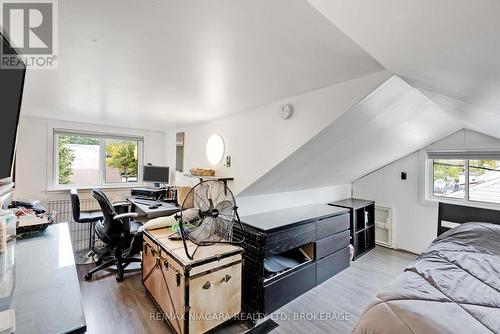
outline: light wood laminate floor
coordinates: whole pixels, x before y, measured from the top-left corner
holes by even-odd
[[[352,263],[349,268],[281,308],[272,317],[280,325],[271,333],[350,333],[365,307],[381,288],[399,275],[407,265],[415,259],[416,255],[396,251],[377,246],[376,248]],[[114,274],[104,271],[94,274],[92,281],[87,282],[82,278],[90,266],[78,266],[83,303],[89,334],[110,333],[171,333],[169,327],[160,321],[150,319],[151,315],[158,311],[146,292],[141,282],[141,275],[139,271],[125,275],[124,281],[120,283],[115,282]],[[231,333],[241,333],[246,330],[239,324],[232,325],[218,332]],[[347,313],[348,319],[336,321],[335,316],[341,316]],[[302,314],[302,320],[294,320]]]

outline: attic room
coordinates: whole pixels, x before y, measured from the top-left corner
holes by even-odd
[[[0,183],[0,333],[250,333],[353,333],[357,334],[430,333],[500,333],[500,2],[493,0],[392,1],[388,0],[182,0],[66,0],[0,0],[0,119],[1,146]]]

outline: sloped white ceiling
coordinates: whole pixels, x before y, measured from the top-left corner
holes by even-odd
[[[409,83],[420,90],[445,110],[451,113],[465,127],[500,137],[500,55],[500,1],[496,0],[380,0],[374,1],[352,0],[309,0],[309,2],[390,71],[402,77]]]
[[[59,1],[59,69],[30,71],[27,76],[23,107],[23,115],[161,130],[215,119],[309,91],[380,71],[384,68],[307,2],[302,0],[254,0],[250,1],[220,0],[150,0],[146,1],[126,0]]]
[[[425,147],[426,150],[475,150],[479,149],[497,151],[500,147],[500,139],[490,136],[468,129],[463,129],[430,145]]]
[[[420,89],[421,92],[433,101],[443,110],[447,112],[458,122],[465,128],[466,128],[498,138],[500,138],[500,108],[494,108],[463,101],[447,96],[439,94],[422,89]]]
[[[348,0],[203,0],[151,0],[139,2],[131,0],[59,1],[60,61],[58,71],[32,71],[28,73],[22,114],[60,119],[163,130],[204,122],[245,111],[309,91],[359,78],[386,69],[396,75],[361,103],[348,111],[241,193],[247,195],[297,190],[346,183],[462,128],[468,128],[500,138],[500,2],[496,0]]]
[[[217,133],[223,136],[225,143],[225,154],[231,156],[232,163],[231,167],[224,167],[222,163],[212,167],[216,170],[217,175],[230,176],[235,179],[230,185],[233,192],[238,194],[265,174],[333,122],[375,90],[393,75],[385,71],[376,73],[279,101],[252,111],[238,114],[234,116],[200,124],[179,130],[185,132],[186,144],[184,151],[184,165],[187,170],[191,168],[209,166],[206,156],[206,143],[211,134]],[[283,120],[279,115],[280,106],[285,103],[293,105],[295,112],[289,120]],[[188,180],[176,179],[181,184],[190,184]],[[173,141],[170,145],[176,145]]]
[[[292,191],[349,183],[366,174],[461,129],[461,125],[420,92],[398,77],[394,76],[362,101],[346,112],[317,135],[242,192],[241,196]]]

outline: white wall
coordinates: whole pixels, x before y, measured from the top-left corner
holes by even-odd
[[[240,216],[244,216],[264,212],[311,204],[325,204],[347,198],[351,196],[351,185],[341,185],[339,186],[335,186],[298,191],[260,195],[258,196],[237,196],[236,198]]]
[[[393,239],[394,247],[418,253],[425,249],[436,236],[437,232],[437,202],[425,200],[424,196],[425,172],[425,160],[426,156],[423,151],[413,153],[353,182],[352,187],[354,197],[370,199],[375,200],[377,205],[394,208],[394,232]],[[461,130],[426,147],[425,149],[473,149],[490,148],[500,149],[500,140],[492,137],[468,130]],[[407,172],[407,180],[401,180],[400,172]]]
[[[192,167],[210,167],[205,152],[206,142],[211,134],[218,133],[223,136],[226,146],[226,155],[232,156],[232,166],[228,168],[224,167],[222,163],[213,167],[219,175],[226,175],[236,178],[231,184],[231,189],[237,194],[314,136],[353,105],[357,103],[383,83],[391,75],[385,71],[374,74],[317,90],[268,105],[233,116],[179,130],[185,132],[184,163],[187,172]],[[289,103],[293,105],[295,111],[291,119],[283,120],[278,116],[279,106],[283,103]],[[168,144],[168,149],[176,147],[173,135]],[[178,179],[178,183],[186,183],[186,180]]]
[[[267,193],[296,191],[306,189],[350,183],[360,177],[392,162],[463,128],[421,93],[397,76],[393,76],[362,101],[351,108],[263,176],[243,191],[242,195],[248,196]]]
[[[16,169],[16,188],[14,194],[15,198],[32,199],[37,199],[43,202],[60,199],[69,199],[68,192],[54,191],[48,191],[50,180],[48,170],[52,163],[52,128],[59,128],[120,134],[139,135],[144,136],[144,159],[145,163],[149,162],[163,166],[166,162],[165,133],[158,132],[124,128],[54,120],[32,117],[21,117],[17,148]],[[130,189],[116,189],[108,192],[113,199],[120,199],[130,193]],[[82,192],[82,197],[90,196],[89,192]]]
[[[419,194],[420,178],[420,157],[419,152],[415,152],[372,173],[354,182],[352,186],[354,197],[375,200],[376,205],[393,208],[394,217],[393,224],[393,247],[419,253],[428,246],[431,241],[436,237],[437,225],[437,205],[433,204],[429,205],[422,204],[419,200]],[[400,173],[407,172],[407,180],[401,180]]]
[[[229,186],[236,195],[284,159],[350,108],[368,95],[390,77],[390,73],[384,71],[313,91],[236,115],[191,127],[177,130],[185,132],[184,161],[185,172],[194,167],[210,167],[216,170],[217,175],[234,177],[234,181],[230,182]],[[332,201],[349,196],[349,184],[343,186],[268,195],[264,196],[238,197],[238,205],[242,214],[247,214],[272,210],[297,205]],[[214,132],[223,135],[226,147],[226,155],[232,156],[232,166],[228,168],[221,164],[211,167],[206,158],[205,149],[207,140]],[[295,109],[291,120],[282,120],[279,116],[279,106],[284,103],[291,103]],[[178,185],[191,185],[196,181],[184,177],[177,172],[176,181]],[[175,137],[167,135],[167,151],[175,147]],[[174,166],[175,157],[170,156],[169,165]]]
[[[176,179],[180,178],[183,173],[176,173],[176,131],[167,131],[164,136],[164,148],[166,153],[165,158],[166,165],[170,167],[170,174],[169,178],[171,184],[176,184]],[[179,177],[176,175],[179,174]]]

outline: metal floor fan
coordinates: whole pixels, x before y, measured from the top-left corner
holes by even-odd
[[[236,204],[235,199],[231,191],[224,182],[215,180],[206,180],[199,183],[192,188],[184,199],[179,216],[179,231],[183,241],[186,254],[192,260],[199,246],[208,246],[217,243],[222,243],[239,244],[243,243],[244,239],[237,239],[233,238],[233,224],[238,223],[243,234],[243,226],[239,217]],[[198,218],[188,222],[183,220],[183,211],[192,207],[187,208],[188,204],[198,210]],[[187,247],[186,240],[192,241],[197,246],[191,255]]]

